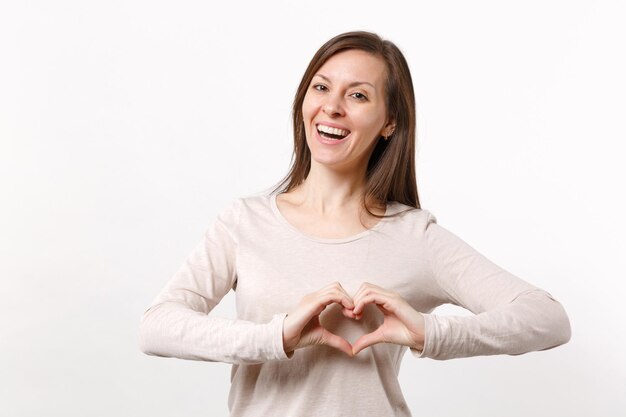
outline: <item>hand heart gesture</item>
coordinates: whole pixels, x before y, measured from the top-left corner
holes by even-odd
[[[353,299],[355,306],[352,312],[357,320],[361,319],[365,305],[374,303],[384,315],[384,320],[381,326],[374,331],[364,335],[355,341],[352,350],[354,355],[369,346],[379,343],[392,343],[422,350],[424,342],[424,317],[409,305],[398,293],[389,291],[370,283],[363,283]]]
[[[367,347],[379,343],[392,343],[408,346],[419,350],[423,349],[424,337],[424,320],[422,314],[414,309],[398,294],[369,283],[364,283],[357,292],[354,298],[350,297],[340,283],[336,282],[313,293],[309,294],[302,298],[295,311],[286,316],[283,326],[283,342],[285,351],[290,356],[293,350],[313,345],[327,345],[338,349],[352,357]],[[342,314],[348,318],[358,320],[362,318],[364,307],[368,304],[375,304],[384,315],[384,320],[381,326],[374,331],[362,336],[352,345],[342,338],[330,332],[320,324],[319,316],[326,306],[334,303],[342,305]]]
[[[343,306],[342,313],[349,318],[356,318],[352,312],[354,305],[351,298],[339,283],[335,282],[316,292],[308,294],[302,298],[295,311],[286,315],[283,325],[283,344],[285,352],[289,355],[293,350],[313,345],[327,345],[339,349],[352,357],[352,346],[344,339],[332,333],[322,326],[319,321],[319,315],[330,304],[337,303]]]

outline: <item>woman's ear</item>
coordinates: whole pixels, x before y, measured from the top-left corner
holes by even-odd
[[[385,139],[386,140],[394,133],[396,125],[395,126],[395,121],[392,120],[387,123],[383,129],[381,134]]]

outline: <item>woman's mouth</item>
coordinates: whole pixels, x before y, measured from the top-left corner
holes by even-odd
[[[348,130],[336,128],[320,124],[316,125],[317,130],[321,137],[333,140],[341,140],[350,134],[350,131]]]

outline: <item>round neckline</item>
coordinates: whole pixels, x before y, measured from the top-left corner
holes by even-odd
[[[361,239],[367,236],[373,232],[379,230],[387,219],[385,218],[380,219],[372,228],[363,231],[351,236],[340,238],[325,238],[312,235],[303,232],[290,223],[283,215],[278,208],[276,200],[278,193],[270,194],[269,197],[271,208],[277,218],[280,222],[294,233],[306,239],[321,243],[334,244],[346,243]],[[386,203],[385,215],[389,215],[392,202]]]

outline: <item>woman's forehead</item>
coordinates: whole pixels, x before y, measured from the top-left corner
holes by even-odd
[[[386,71],[386,66],[384,61],[380,57],[365,51],[357,50],[347,50],[336,54],[329,58],[320,68],[315,75],[325,79],[329,82],[341,82],[370,84],[376,88],[382,88],[385,79]]]

